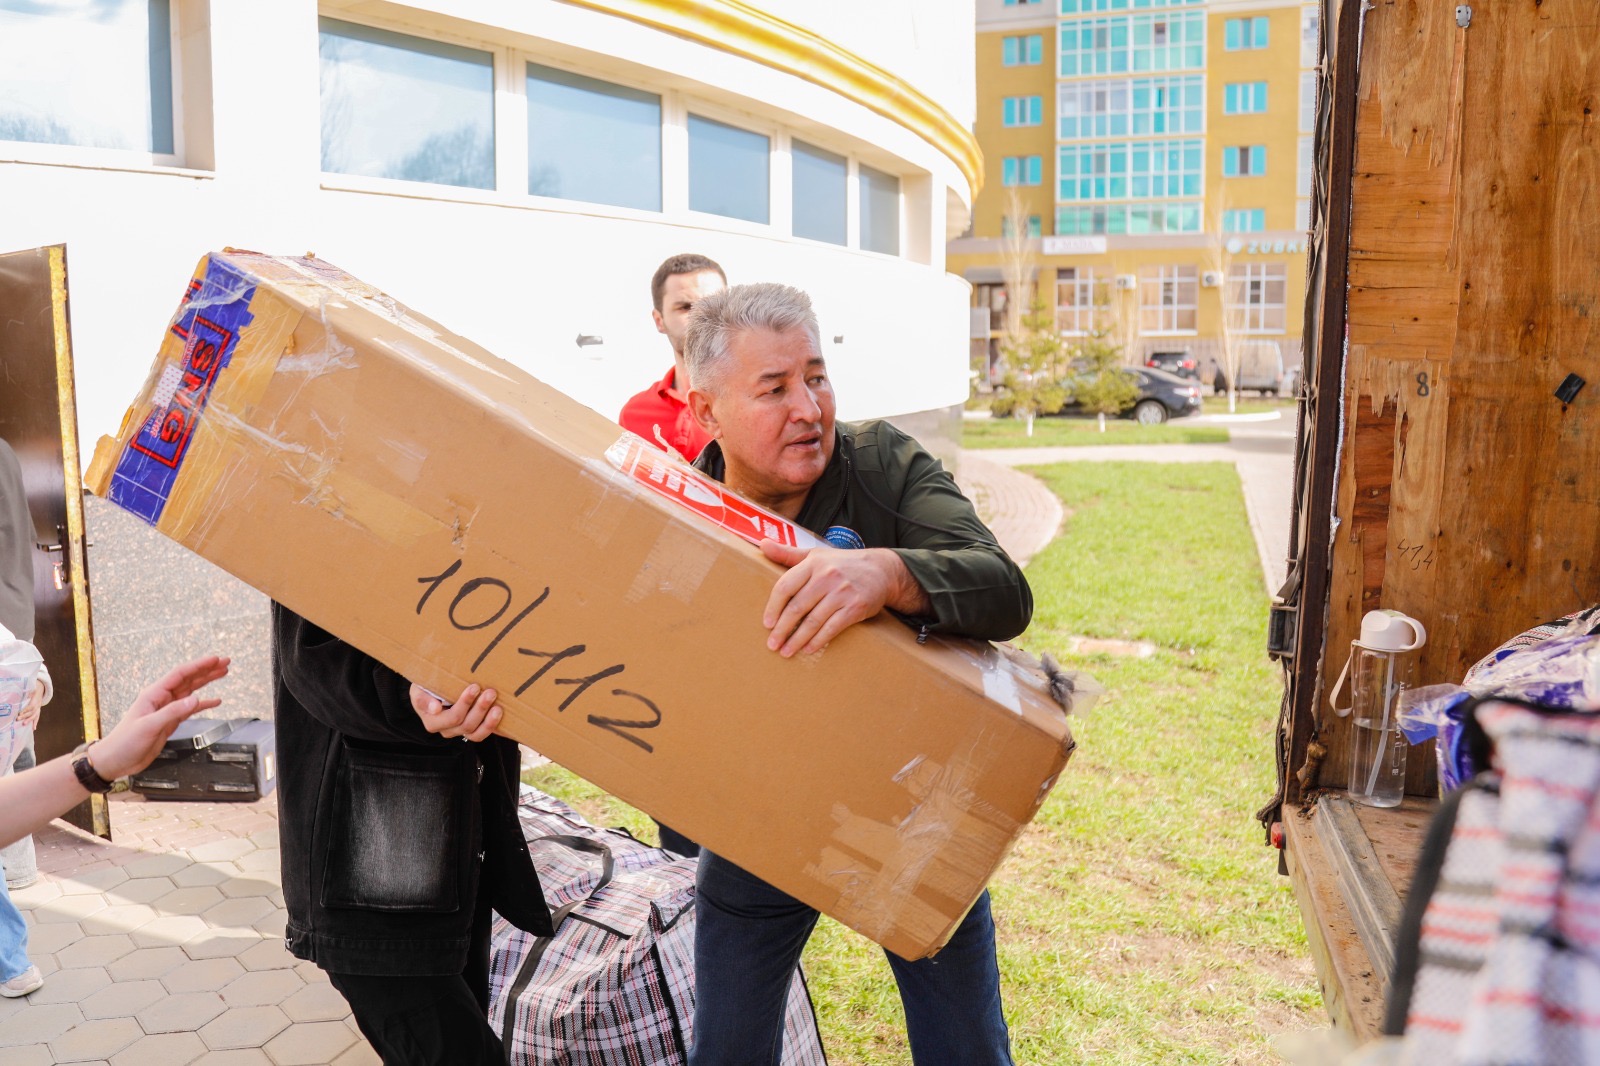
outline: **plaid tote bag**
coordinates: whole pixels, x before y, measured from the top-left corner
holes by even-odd
[[[554,937],[533,937],[496,916],[492,935],[489,1021],[501,1034],[509,1064],[519,1066],[683,1066],[692,1037],[695,862],[643,844],[623,831],[595,828],[564,802],[524,786],[518,814],[556,926]],[[783,1059],[784,1066],[826,1066],[810,997],[798,970],[788,998]]]

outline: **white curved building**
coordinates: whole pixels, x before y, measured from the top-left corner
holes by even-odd
[[[86,443],[117,425],[200,254],[227,245],[285,253],[316,252],[607,414],[663,371],[671,354],[649,319],[648,277],[666,255],[695,250],[721,261],[733,281],[781,280],[810,290],[818,307],[843,418],[952,409],[967,397],[967,285],[944,271],[945,240],[965,228],[981,165],[973,137],[972,1],[845,0],[438,0],[410,3],[346,0],[226,4],[197,0],[0,0],[0,251],[64,241],[68,246],[81,432]]]
[[[720,261],[733,281],[780,280],[811,291],[844,418],[912,415],[907,428],[947,455],[968,389],[968,283],[945,272],[945,240],[966,229],[982,163],[973,137],[973,0],[416,0],[0,0],[0,252],[66,243],[79,431],[85,449],[116,427],[146,372],[198,258],[225,245],[292,254],[315,252],[613,418],[626,398],[662,376],[672,355],[650,319],[649,277],[668,254],[697,251]],[[221,649],[236,655],[227,691],[230,714],[271,714],[265,601],[113,509],[91,499],[87,514],[102,706],[115,715],[152,671],[192,653]]]

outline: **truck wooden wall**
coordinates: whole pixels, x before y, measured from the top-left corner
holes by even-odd
[[[1395,608],[1422,619],[1431,634],[1417,677],[1423,683],[1459,680],[1471,664],[1509,636],[1540,622],[1600,601],[1600,5],[1593,0],[1481,0],[1467,9],[1445,0],[1379,0],[1366,6],[1359,30],[1359,62],[1343,81],[1331,69],[1333,132],[1318,145],[1329,199],[1349,198],[1346,259],[1323,263],[1322,339],[1307,377],[1322,394],[1312,404],[1310,463],[1331,466],[1337,482],[1331,500],[1302,500],[1308,523],[1331,517],[1326,554],[1326,628],[1319,648],[1305,645],[1319,627],[1306,619],[1323,604],[1303,599],[1294,676],[1292,770],[1301,767],[1313,718],[1328,752],[1318,783],[1341,788],[1347,776],[1347,721],[1327,712],[1326,697],[1367,609]],[[1423,795],[1432,789],[1432,760],[1413,752],[1407,790]],[[1339,171],[1340,104],[1354,143],[1347,174]],[[1588,382],[1569,404],[1555,394],[1570,373]],[[1346,348],[1327,327],[1343,294]],[[1350,13],[1335,2],[1325,24],[1331,34]],[[1339,224],[1339,204],[1329,201],[1322,221]],[[1339,255],[1339,233],[1324,241],[1325,256]],[[1349,286],[1334,292],[1342,266]]]

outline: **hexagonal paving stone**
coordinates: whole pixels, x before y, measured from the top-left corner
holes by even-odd
[[[281,939],[269,939],[262,942],[237,956],[238,962],[249,970],[292,968],[298,960],[289,953]]]
[[[74,895],[92,892],[105,892],[130,879],[125,868],[117,866],[108,866],[97,869],[71,874],[57,879],[63,895]]]
[[[236,837],[205,843],[188,849],[188,854],[195,863],[223,862],[236,859],[257,850],[256,845],[247,839]]]
[[[271,1060],[261,1048],[247,1048],[215,1051],[210,1052],[195,1061],[191,1066],[273,1066]]]
[[[236,858],[234,862],[239,869],[247,873],[259,873],[279,876],[281,869],[281,854],[278,848],[274,847],[255,851]]]
[[[53,1004],[26,1009],[7,1019],[5,1025],[0,1027],[0,1048],[41,1043],[56,1039],[84,1021],[80,1011],[74,1004]]]
[[[341,1053],[355,1043],[356,1039],[345,1026],[337,1022],[316,1022],[291,1025],[263,1047],[277,1066],[321,1066],[332,1061]]]
[[[65,922],[75,922],[82,918],[105,908],[107,904],[105,897],[97,892],[83,895],[63,896],[34,908],[29,912],[35,921],[41,924]]]
[[[241,876],[221,883],[217,886],[222,893],[231,898],[250,896],[261,896],[271,899],[279,890],[279,886],[259,876]],[[281,906],[281,902],[275,905]]]
[[[9,890],[12,901],[19,909],[26,910],[57,898],[62,895],[59,885],[51,878],[42,878],[32,884],[23,888]]]
[[[116,901],[128,903],[146,903],[172,892],[177,886],[172,878],[166,876],[132,878],[121,883],[106,893],[108,898]]]
[[[145,1032],[150,1034],[170,1032],[195,1031],[227,1009],[216,992],[196,992],[171,995],[140,1011],[136,1017]]]
[[[75,1003],[110,985],[111,979],[105,968],[95,967],[67,968],[48,976],[43,986],[28,997],[29,1004],[62,1003]]]
[[[200,961],[191,961],[171,971],[162,978],[162,984],[172,993],[207,991],[218,992],[247,971],[234,958],[216,958]]]
[[[159,918],[140,927],[129,934],[137,946],[148,947],[167,945],[180,945],[208,928],[203,920],[196,916],[188,915],[170,915]]]
[[[261,1046],[290,1025],[289,1020],[275,1005],[253,1007],[231,1008],[198,1030],[198,1034],[208,1047],[215,1050]]]
[[[159,978],[190,960],[177,945],[139,948],[110,964],[107,970],[114,982],[123,982]]]
[[[80,920],[79,924],[86,934],[92,935],[131,931],[162,916],[148,904],[142,903],[118,903]]]
[[[209,923],[219,926],[248,926],[264,916],[273,913],[275,909],[266,898],[258,896],[226,899],[206,910],[201,916]]]
[[[145,1036],[110,1059],[111,1066],[186,1066],[205,1053],[207,1048],[195,1033],[184,1032]]]
[[[117,1017],[133,1017],[147,1007],[170,994],[161,982],[153,979],[145,979],[120,982],[101,989],[78,1002],[81,1010],[86,1019],[97,1019]]]
[[[225,866],[197,863],[171,874],[171,879],[181,887],[215,886],[238,875],[237,869],[231,869],[231,864]]]
[[[64,1063],[106,1059],[145,1036],[139,1025],[133,1018],[113,1018],[87,1021],[48,1043],[57,1062]]]
[[[383,1066],[381,1059],[368,1043],[362,1040],[334,1060],[333,1066]]]
[[[252,929],[218,928],[207,930],[185,942],[183,949],[192,959],[207,959],[238,956],[262,942],[264,936]]]
[[[209,908],[221,902],[224,898],[218,888],[210,884],[185,888],[181,888],[152,902],[153,907],[164,914],[183,915],[199,915]]]
[[[265,935],[281,939],[285,933],[287,918],[287,911],[281,908],[273,908],[266,915],[251,923],[251,927]]]
[[[221,993],[225,1002],[231,1007],[277,1005],[304,987],[304,982],[293,969],[273,969],[247,972],[224,988]]]
[[[64,970],[72,967],[104,966],[132,952],[136,945],[128,935],[119,933],[85,937],[55,952],[57,961]]]
[[[28,949],[30,954],[53,953],[81,940],[86,934],[80,923],[71,923],[56,923],[34,926],[28,930]]]
[[[331,986],[325,977],[314,983],[309,983],[279,1004],[289,1018],[294,1022],[331,1021],[341,1020],[350,1013],[349,1005],[338,991]]]
[[[148,853],[144,857],[125,864],[123,868],[131,879],[151,877],[165,877],[189,865],[190,861],[186,856],[167,853]]]
[[[43,1044],[37,1044],[24,1047],[8,1048],[5,1053],[6,1066],[51,1066],[55,1061],[48,1046]]]

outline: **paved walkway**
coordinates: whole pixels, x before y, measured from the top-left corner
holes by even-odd
[[[280,884],[276,800],[247,804],[153,802],[123,793],[112,797],[113,844],[56,824],[36,836],[41,876],[37,883],[12,895],[30,925],[30,955],[46,976],[44,987],[23,1000],[0,1000],[0,1063],[9,1066],[80,1062],[129,1066],[267,1066],[375,1064],[377,1057],[355,1029],[346,1005],[317,968],[289,957],[282,943],[285,916]],[[960,479],[1007,550],[1024,562],[1051,540],[1063,521],[1059,500],[1037,480],[1010,467],[1058,462],[1121,459],[1148,461],[1232,461],[1240,472],[1270,589],[1280,584],[1287,542],[1293,422],[1286,419],[1231,424],[1232,444],[989,450],[964,454]]]

